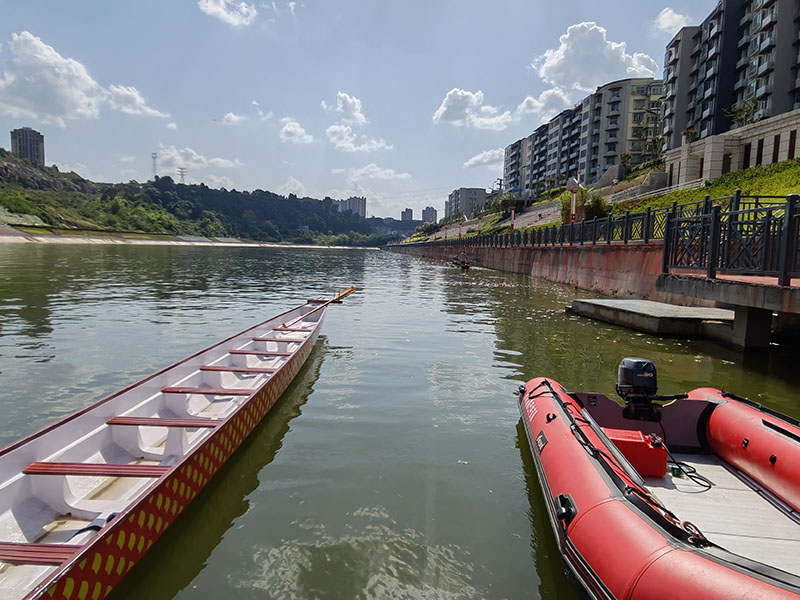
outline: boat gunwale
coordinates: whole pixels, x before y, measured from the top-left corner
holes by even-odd
[[[290,313],[309,304],[306,302],[238,332],[216,343],[206,347],[149,375],[77,410],[67,414],[35,431],[5,446],[0,449],[0,458],[12,451],[21,447],[33,440],[89,412],[111,400],[146,383],[151,380],[199,356],[204,353],[230,341],[252,329],[258,328],[273,320]]]
[[[217,425],[205,439],[181,457],[178,461],[171,465],[169,470],[146,486],[119,511],[112,520],[106,523],[91,540],[81,545],[81,548],[68,559],[58,565],[30,590],[26,592],[25,599],[40,598],[51,586],[55,584],[118,528],[124,526],[128,516],[139,507],[146,498],[153,493],[166,481],[179,472],[180,468],[226,427],[241,411],[247,407],[256,395],[260,393],[272,382],[277,380],[276,376],[309,346],[313,346],[316,342],[327,307],[324,307],[313,328],[308,331],[310,335],[296,348],[283,364],[239,405]],[[121,393],[194,358],[249,331],[310,304],[306,302],[239,332],[225,339],[163,369],[128,387],[102,399],[90,406],[96,406],[117,396]],[[155,538],[159,538],[170,525],[168,522]],[[187,504],[191,503],[202,490],[203,484]],[[181,516],[182,510],[175,515],[173,522]],[[232,455],[240,446],[241,442],[231,451]],[[222,465],[211,475],[212,479]],[[77,416],[76,412],[67,417]],[[143,555],[148,552],[146,548]]]

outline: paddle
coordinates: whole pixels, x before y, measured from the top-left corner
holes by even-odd
[[[312,310],[289,322],[282,325],[285,327],[290,327],[310,315],[318,311],[332,303],[336,303],[341,301],[344,298],[355,292],[356,290],[355,286],[351,286],[338,293],[331,299],[324,302]]]

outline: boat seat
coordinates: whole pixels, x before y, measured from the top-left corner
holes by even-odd
[[[264,351],[252,350],[231,350],[230,354],[248,355],[267,356],[290,356],[294,354],[293,352]]]
[[[218,426],[221,421],[216,419],[175,418],[146,417],[124,416],[117,416],[110,419],[105,423],[111,425],[136,426],[171,427],[184,428],[212,428]]]
[[[300,328],[296,328],[284,326],[278,326],[273,328],[273,331],[290,332],[296,332],[309,333],[310,329]]]
[[[271,374],[277,372],[276,368],[241,367],[234,366],[202,366],[198,368],[202,371],[208,371],[231,372],[247,374]]]
[[[23,474],[34,475],[90,476],[123,477],[150,477],[157,478],[168,472],[171,467],[158,465],[134,464],[79,463],[61,462],[34,462],[23,470]]]
[[[255,337],[252,341],[261,342],[273,342],[280,343],[278,342],[291,343],[301,343],[305,341],[305,339],[280,338],[270,337]]]
[[[16,564],[58,565],[71,558],[83,546],[70,544],[52,544],[8,542],[0,542],[0,561],[7,563]]]
[[[163,393],[190,394],[209,395],[222,396],[230,395],[235,396],[250,396],[254,390],[230,388],[212,388],[190,387],[166,387],[161,390]]]

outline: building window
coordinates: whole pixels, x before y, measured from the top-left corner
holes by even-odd
[[[646,101],[643,99],[635,99],[633,102],[633,109],[636,110],[644,110],[646,106]]]
[[[755,166],[759,166],[762,164],[763,158],[764,138],[758,140]]]
[[[743,155],[743,164],[741,168],[746,169],[750,167],[750,163],[752,150],[752,144],[749,143],[744,146]]]
[[[795,149],[797,138],[797,130],[791,130],[789,139],[788,158],[789,160],[793,160],[795,157]]]

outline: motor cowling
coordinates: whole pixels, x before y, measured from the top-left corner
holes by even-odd
[[[625,401],[637,399],[645,399],[657,396],[657,371],[653,361],[646,359],[629,357],[622,360],[618,369],[618,379],[616,389],[619,396]]]

